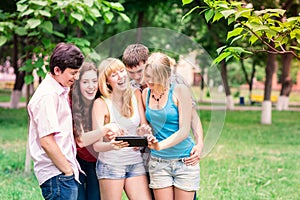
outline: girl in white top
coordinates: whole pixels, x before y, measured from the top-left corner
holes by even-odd
[[[99,88],[102,96],[96,99],[92,110],[93,128],[101,127],[108,123],[117,123],[120,128],[123,129],[126,135],[136,135],[139,124],[146,124],[143,106],[141,100],[141,94],[139,90],[133,91],[129,84],[129,81],[125,66],[119,59],[111,58],[107,58],[99,65]],[[110,141],[104,138],[93,145],[95,150],[100,153],[97,161],[96,170],[99,182],[102,200],[110,199],[114,199],[118,200],[122,199],[122,191],[124,189],[129,199],[151,199],[146,176],[146,173],[140,151],[133,147],[128,147],[128,143],[120,141]],[[143,131],[148,131],[149,126],[142,126]]]

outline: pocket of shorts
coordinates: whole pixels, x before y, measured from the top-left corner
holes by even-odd
[[[156,169],[158,165],[158,161],[156,161],[150,158],[149,165],[149,170],[153,169],[154,171],[155,167]]]

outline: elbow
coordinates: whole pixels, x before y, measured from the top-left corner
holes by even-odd
[[[85,145],[81,142],[77,142],[78,147],[81,148],[85,147]]]
[[[42,148],[43,150],[44,148],[44,151],[48,152],[53,146],[54,141],[55,143],[54,139],[49,136],[45,136],[47,137],[44,137],[40,139],[40,144]]]
[[[98,149],[96,144],[97,143],[93,144],[93,148],[95,152],[99,152],[99,149]]]
[[[46,141],[41,140],[40,144],[43,150],[44,149],[46,152],[47,150],[48,148],[49,150],[49,146],[50,146],[48,142]]]
[[[84,145],[84,143],[81,138],[82,137],[76,137],[75,140],[78,147],[81,148],[85,147],[87,145]]]

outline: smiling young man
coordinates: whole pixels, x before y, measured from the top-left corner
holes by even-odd
[[[50,72],[37,88],[28,105],[28,112],[30,117],[29,136],[29,142],[30,152],[34,162],[34,170],[43,194],[44,199],[77,199],[78,185],[78,180],[80,168],[76,158],[76,148],[73,135],[72,119],[72,115],[68,97],[70,87],[78,77],[80,68],[84,59],[83,55],[79,48],[71,44],[59,43],[55,48],[50,59]]]
[[[126,69],[128,73],[129,78],[131,79],[130,83],[132,87],[142,90],[146,87],[147,87],[145,83],[142,83],[144,66],[147,60],[149,55],[149,51],[147,47],[141,44],[132,44],[128,46],[127,47],[123,54],[122,60],[126,67]]]

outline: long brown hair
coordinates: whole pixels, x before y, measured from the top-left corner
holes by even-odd
[[[84,132],[88,131],[91,131],[92,129],[91,108],[92,110],[93,102],[95,100],[92,100],[91,104],[87,105],[84,103],[83,96],[81,93],[80,88],[80,81],[82,77],[83,74],[88,71],[95,71],[98,77],[98,73],[97,69],[93,63],[85,62],[84,62],[80,70],[79,80],[75,80],[74,84],[71,88],[70,96],[72,108],[73,120],[74,126],[73,124],[74,130],[74,136],[77,137],[81,135],[83,130]]]

